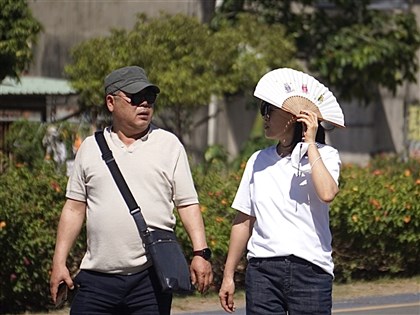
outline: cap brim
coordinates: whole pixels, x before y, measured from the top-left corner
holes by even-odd
[[[142,82],[135,82],[118,89],[126,93],[133,94],[137,93],[145,89],[150,87],[154,89],[155,93],[160,93],[160,89],[157,86],[150,83]]]

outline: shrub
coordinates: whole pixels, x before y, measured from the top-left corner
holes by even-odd
[[[74,145],[77,137],[86,135],[87,127],[81,124],[74,124],[66,122],[54,123],[43,123],[21,120],[13,123],[7,133],[5,141],[6,145],[6,152],[12,154],[14,163],[20,163],[25,164],[31,167],[37,167],[37,164],[42,163],[46,160],[53,160],[57,162],[59,166],[64,166],[64,159],[69,160],[74,158]]]
[[[6,151],[13,154],[15,162],[20,163],[25,163],[31,166],[36,164],[40,161],[42,161],[45,155],[45,151],[42,144],[42,140],[45,134],[46,126],[45,124],[41,124],[37,122],[32,122],[21,120],[23,121],[17,121],[12,124],[6,135]]]
[[[419,201],[420,191],[420,162],[415,160],[404,162],[399,160],[395,157],[387,157],[381,156],[372,160],[370,166],[362,167],[354,165],[345,165],[341,171],[340,192],[332,204],[330,214],[334,250],[335,270],[337,280],[344,281],[352,279],[368,279],[377,278],[385,274],[389,276],[401,275],[408,276],[418,273],[418,267],[420,263],[420,249],[418,245],[420,241],[420,205]]]
[[[49,285],[49,277],[55,242],[56,229],[64,199],[64,194],[67,178],[62,172],[58,171],[52,163],[44,163],[38,168],[30,170],[27,166],[9,167],[0,177],[0,240],[2,257],[0,261],[0,313],[30,311],[46,309],[50,304]],[[69,261],[77,265],[77,257],[80,257],[84,242],[82,237],[71,254]]]
[[[339,195],[331,205],[330,217],[332,230],[336,280],[342,282],[354,279],[372,279],[387,275],[408,276],[417,275],[420,256],[418,245],[420,240],[419,225],[420,161],[412,160],[403,162],[393,157],[377,157],[367,167],[344,165],[341,174]],[[57,226],[62,206],[65,200],[64,195],[67,178],[63,170],[57,169],[51,161],[44,161],[32,167],[25,165],[8,167],[0,177],[0,245],[2,256],[0,260],[0,313],[45,310],[50,306],[49,279]],[[232,163],[227,163],[227,155],[219,148],[210,148],[205,157],[205,163],[195,166],[192,170],[201,205],[201,209],[206,226],[207,240],[213,251],[212,263],[215,275],[214,290],[218,289],[222,279],[224,265],[228,249],[231,226],[236,211],[230,207],[238,187],[247,158],[253,151],[250,145],[243,155]],[[85,249],[86,235],[82,233],[67,260],[71,272],[76,272]],[[178,228],[176,232],[187,256],[192,256],[191,243],[183,228]],[[244,255],[235,278],[238,289],[243,287],[246,262]]]
[[[209,147],[205,154],[205,161],[192,169],[195,185],[199,196],[201,212],[205,223],[207,242],[213,253],[211,261],[214,273],[214,284],[217,288],[220,284],[229,244],[230,231],[236,211],[230,207],[240,179],[240,175],[236,172],[229,171],[227,160],[227,155],[220,146]],[[192,252],[191,243],[184,229],[179,227],[176,232],[179,239],[182,244],[187,257],[192,257]],[[182,224],[178,219],[180,227]]]

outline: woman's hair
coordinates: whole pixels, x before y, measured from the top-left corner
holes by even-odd
[[[303,124],[299,122],[297,124],[296,122],[294,133],[293,140],[290,146],[293,148],[297,145],[296,144],[302,141],[303,129]],[[325,131],[324,127],[320,124],[319,123],[315,141],[322,144],[325,144]]]

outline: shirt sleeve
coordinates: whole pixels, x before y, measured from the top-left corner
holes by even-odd
[[[73,166],[73,168],[67,184],[66,193],[67,198],[86,202],[87,198],[85,179],[84,171],[82,165],[83,156],[87,146],[86,142],[90,140],[88,138],[84,141],[83,141],[77,152]]]
[[[174,194],[173,198],[175,206],[185,206],[198,203],[198,196],[194,184],[189,164],[187,155],[183,146],[181,146],[177,163],[176,164],[174,174]]]
[[[252,209],[251,196],[251,188],[252,182],[251,184],[253,166],[255,159],[254,154],[247,162],[246,166],[236,193],[234,200],[232,204],[232,208],[233,208],[248,215],[255,216]]]

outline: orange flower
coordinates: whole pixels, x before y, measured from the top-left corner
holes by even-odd
[[[221,202],[222,205],[227,205],[228,203],[226,199],[222,199]]]
[[[374,170],[373,172],[373,176],[374,175],[378,176],[382,174],[382,170],[376,169],[378,170]]]
[[[410,215],[406,215],[407,216],[404,216],[403,220],[407,225],[411,220],[411,216]]]
[[[73,145],[73,150],[76,151],[78,150],[82,142],[82,139],[79,134],[76,134],[76,135]]]
[[[51,187],[54,191],[59,192],[61,192],[61,188],[57,182],[56,181],[52,181],[51,183]]]
[[[208,208],[202,205],[200,205],[200,210],[202,213],[206,212],[207,209]]]
[[[222,217],[216,217],[215,220],[216,222],[220,223],[224,221],[224,218]]]
[[[352,221],[354,222],[358,222],[358,217],[355,213],[353,216],[352,214]]]
[[[404,175],[407,177],[411,176],[411,171],[408,169],[407,168],[404,172]]]
[[[0,230],[6,227],[6,222],[4,221],[0,221]]]
[[[376,199],[372,198],[369,202],[377,209],[381,209],[381,205],[379,201]]]

